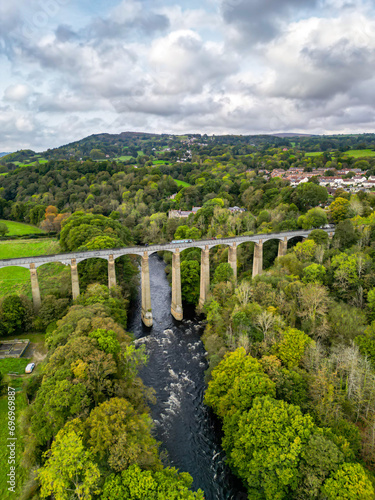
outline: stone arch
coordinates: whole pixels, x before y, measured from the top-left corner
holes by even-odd
[[[263,269],[267,269],[272,266],[276,258],[286,253],[287,242],[282,238],[276,237],[271,238],[267,238],[263,243]]]

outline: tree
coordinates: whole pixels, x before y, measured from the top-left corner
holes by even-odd
[[[313,240],[306,239],[305,241],[297,243],[293,250],[297,256],[299,260],[304,261],[309,261],[313,260],[317,246]]]
[[[119,240],[125,246],[131,243],[131,237],[129,229],[122,225],[119,221],[111,219],[99,214],[87,214],[83,212],[76,212],[64,222],[60,237],[60,244],[63,250],[70,251],[85,247],[92,240],[100,236],[107,236]]]
[[[199,299],[200,289],[200,264],[195,260],[185,260],[181,262],[181,276],[182,296],[183,300],[196,305]]]
[[[52,444],[51,450],[45,453],[44,456],[47,460],[44,466],[38,471],[38,476],[41,486],[41,497],[46,498],[52,495],[57,500],[68,500],[73,497],[82,500],[91,500],[95,494],[99,493],[98,485],[100,476],[99,467],[91,459],[91,454],[84,447],[82,439],[82,433],[74,430],[69,425],[66,429],[62,429],[57,435],[55,440]]]
[[[116,354],[120,353],[120,344],[117,338],[117,334],[113,330],[97,329],[92,332],[88,335],[92,338],[95,338],[97,341],[100,349],[102,349],[105,353]]]
[[[303,415],[298,407],[274,399],[268,396],[256,398],[251,409],[237,416],[237,425],[230,424],[231,432],[226,434],[223,441],[223,446],[228,456],[228,461],[240,478],[244,480],[249,492],[262,492],[267,500],[279,500],[291,498],[298,486],[299,478],[299,465],[301,454],[315,429],[314,423],[310,415]]]
[[[119,472],[134,464],[138,464],[144,469],[151,469],[156,470],[161,468],[158,452],[158,443],[151,435],[152,420],[147,413],[139,414],[125,398],[112,398],[94,408],[85,422],[85,432],[90,451],[101,462],[107,463],[113,471]]]
[[[301,462],[299,467],[299,471],[301,475],[301,479],[297,490],[295,498],[306,500],[310,499],[314,500],[321,497],[320,492],[322,486],[327,477],[338,469],[339,465],[343,463],[344,459],[343,455],[335,444],[320,433],[313,433],[310,437],[308,442],[301,454]]]
[[[7,225],[3,222],[0,222],[0,236],[5,236],[8,232],[9,234],[9,229]]]
[[[304,215],[300,216],[298,220],[298,224],[304,229],[318,228],[326,224],[327,224],[327,217],[326,212],[321,208],[317,207],[312,209],[311,209]]]
[[[229,281],[233,278],[234,274],[233,270],[230,264],[228,263],[222,263],[217,266],[214,275],[212,282],[214,286],[217,283]]]
[[[14,333],[21,332],[26,326],[28,319],[28,312],[27,308],[20,297],[17,295],[9,295],[4,298],[1,304],[0,311],[0,331],[2,335],[11,335]]]
[[[329,242],[329,238],[328,234],[324,231],[320,229],[315,229],[309,234],[308,239],[309,239],[313,240],[316,244],[320,246],[327,247]]]
[[[339,467],[339,469],[323,484],[322,492],[328,500],[372,500],[375,495],[374,487],[360,464],[345,463]]]
[[[350,202],[346,199],[344,198],[338,197],[330,204],[329,209],[330,216],[335,223],[338,223],[348,217],[349,213]]]
[[[326,268],[323,266],[319,264],[314,263],[304,268],[302,281],[306,284],[308,283],[312,283],[323,284],[325,279],[326,273]]]
[[[204,496],[203,491],[193,492],[189,489],[193,481],[192,477],[187,473],[178,473],[176,469],[172,468],[168,468],[156,472],[146,471],[142,471],[138,465],[133,465],[119,474],[113,474],[108,477],[105,482],[101,499],[104,500],[116,500],[121,498],[131,500],[204,500]]]
[[[334,237],[334,241],[337,242],[340,249],[343,250],[350,247],[356,243],[357,243],[358,239],[355,229],[351,220],[347,219],[348,220],[341,220],[338,224],[336,228]]]
[[[227,353],[221,362],[212,372],[212,376],[205,394],[205,403],[209,406],[211,406],[216,413],[222,417],[224,416],[221,411],[221,400],[226,397],[229,390],[233,385],[237,377],[245,377],[249,374],[262,373],[262,369],[258,361],[254,358],[246,354],[245,348],[240,348],[231,353]]]
[[[36,440],[39,445],[43,446],[57,434],[64,426],[67,420],[73,416],[78,416],[88,408],[90,404],[90,399],[87,394],[87,388],[81,383],[72,384],[70,380],[56,380],[49,378],[42,383],[32,407],[31,426],[31,431]]]
[[[304,355],[306,347],[312,343],[311,339],[303,332],[294,328],[286,328],[281,335],[281,341],[276,344],[274,348],[275,353],[283,363],[285,365],[289,368],[297,367],[300,363]]]
[[[328,193],[326,188],[311,182],[300,184],[294,192],[292,197],[293,199],[292,201],[297,205],[299,209],[304,211],[311,208],[315,207],[322,203],[326,202],[328,198]]]
[[[300,307],[298,313],[306,322],[306,326],[313,336],[317,337],[325,335],[325,327],[324,322],[326,314],[328,310],[329,300],[328,290],[323,286],[314,283],[310,283],[300,289],[298,297]]]

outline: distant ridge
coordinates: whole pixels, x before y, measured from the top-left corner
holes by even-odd
[[[0,157],[6,156],[7,155],[11,153],[7,152],[2,152],[1,154],[0,152]]]
[[[277,133],[272,135],[280,138],[299,137],[319,137],[318,135],[314,134],[295,133]]]

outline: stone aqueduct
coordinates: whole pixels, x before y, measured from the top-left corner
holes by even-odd
[[[263,244],[270,240],[279,240],[278,257],[286,254],[288,241],[293,238],[298,237],[306,238],[312,230],[296,231],[248,236],[243,236],[194,241],[189,243],[173,243],[143,247],[128,247],[116,249],[80,252],[23,258],[0,260],[0,268],[15,266],[29,269],[30,273],[34,308],[38,310],[41,304],[41,299],[37,274],[37,268],[48,263],[59,263],[71,266],[71,274],[73,299],[77,298],[80,293],[78,272],[77,267],[78,263],[91,258],[101,258],[108,261],[108,284],[109,288],[116,286],[115,259],[125,255],[134,255],[141,256],[142,294],[142,319],[145,325],[151,327],[153,322],[151,303],[149,268],[149,255],[161,251],[168,251],[173,253],[172,260],[172,294],[171,313],[176,320],[183,320],[181,286],[180,261],[180,252],[188,248],[202,248],[201,259],[200,298],[199,305],[203,306],[208,296],[210,285],[210,270],[209,253],[210,249],[218,245],[224,245],[229,246],[228,261],[234,272],[235,280],[237,276],[237,249],[240,244],[250,242],[255,243],[253,262],[253,277],[261,273],[263,269]],[[333,228],[323,229],[332,237],[335,232]]]

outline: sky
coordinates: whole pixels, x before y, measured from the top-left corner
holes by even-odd
[[[133,131],[164,133],[251,134],[289,132],[321,134],[375,132],[375,2],[363,0],[82,0],[15,0],[0,2],[0,153],[28,148],[39,151],[69,143],[95,133]]]

